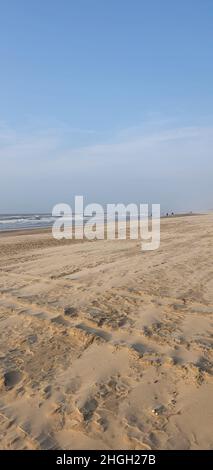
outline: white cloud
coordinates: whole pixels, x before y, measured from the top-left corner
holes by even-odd
[[[11,129],[5,125],[0,125],[0,150],[1,182],[0,193],[1,201],[6,201],[10,204],[22,204],[27,190],[27,199],[30,206],[41,209],[41,200],[45,210],[51,204],[62,200],[66,201],[69,194],[80,193],[84,192],[97,201],[110,197],[116,200],[124,200],[132,201],[137,198],[154,198],[157,202],[162,199],[166,205],[166,200],[177,206],[181,202],[183,206],[190,196],[190,205],[194,200],[197,205],[201,199],[200,206],[212,206],[213,191],[209,176],[213,174],[213,161],[212,157],[213,139],[213,127],[171,127],[170,121],[170,127],[166,127],[165,123],[157,130],[155,125],[153,129],[139,126],[115,134],[111,141],[101,144],[97,142],[95,133],[76,129],[72,131],[65,126],[47,129],[20,131]],[[73,137],[76,132],[80,135],[78,145]],[[92,135],[92,143],[85,145],[80,145],[81,140],[91,142]],[[35,207],[38,196],[36,192],[39,186],[39,204]],[[1,202],[0,211],[5,210]],[[10,180],[11,186],[7,185]]]

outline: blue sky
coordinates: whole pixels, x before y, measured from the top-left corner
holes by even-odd
[[[60,202],[71,202],[74,194],[83,194],[88,202],[160,202],[163,209],[185,210],[207,209],[213,207],[212,171],[213,115],[213,95],[212,91],[213,73],[213,2],[209,0],[181,0],[177,2],[166,0],[44,0],[9,0],[1,2],[0,29],[0,162],[1,168],[0,211],[51,211],[53,204]]]

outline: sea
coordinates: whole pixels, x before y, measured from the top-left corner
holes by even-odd
[[[44,228],[51,228],[53,224],[57,217],[53,217],[51,213],[17,213],[15,214],[0,214],[0,232],[19,230],[35,229]],[[72,219],[76,226],[82,222],[82,218],[84,224],[91,218],[81,214],[73,214]],[[129,220],[129,216],[123,216],[119,215],[119,220]],[[104,210],[104,219],[106,222],[106,213]],[[104,220],[100,217],[100,224]],[[109,213],[107,217],[110,221],[110,217]],[[97,217],[97,223],[99,218]]]
[[[41,213],[43,214],[37,213],[38,214],[32,213],[33,214],[27,213],[29,214],[23,213],[25,214],[0,214],[0,232],[5,231],[20,230],[24,229],[45,228],[51,227],[55,219],[51,214],[47,213]]]

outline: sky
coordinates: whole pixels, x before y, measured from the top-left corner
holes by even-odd
[[[62,202],[73,205],[74,195],[83,195],[86,202],[107,203],[160,203],[163,211],[207,210],[213,208],[213,91],[213,0],[72,0],[0,0],[0,195],[0,213],[29,212],[50,212],[55,204]]]

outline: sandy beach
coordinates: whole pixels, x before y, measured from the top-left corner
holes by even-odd
[[[0,279],[0,449],[213,449],[213,388],[212,365],[213,319],[213,270],[212,266],[213,246],[213,214],[163,219],[161,223],[161,247],[154,252],[141,252],[139,240],[94,241],[55,241],[49,231],[0,234],[1,261]]]

